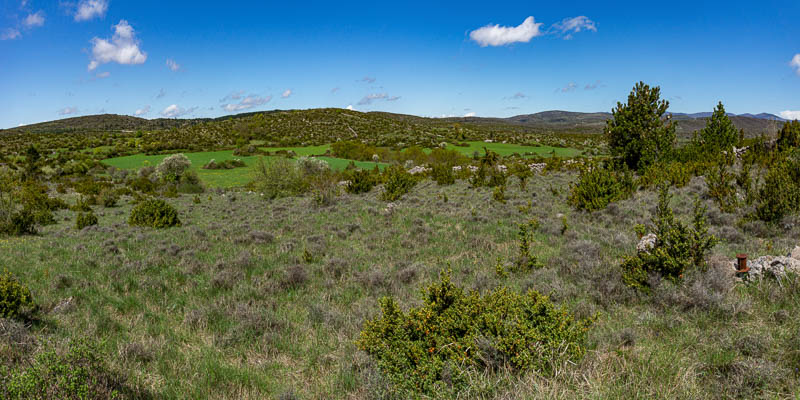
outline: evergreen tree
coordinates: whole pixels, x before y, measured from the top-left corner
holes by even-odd
[[[638,82],[629,95],[627,104],[617,103],[616,107],[612,112],[613,118],[608,121],[605,130],[605,134],[608,140],[612,155],[619,158],[631,169],[640,170],[667,156],[672,150],[675,142],[675,135],[676,125],[670,121],[670,117],[663,118],[669,106],[668,101],[660,99],[660,88],[647,85],[643,82]]]
[[[800,123],[797,119],[793,121],[787,121],[779,133],[777,143],[778,149],[782,151],[798,147],[800,147]]]
[[[729,151],[737,143],[738,133],[735,127],[726,113],[722,102],[719,102],[712,115],[707,122],[706,126],[700,131],[699,137],[703,150],[716,152],[723,151]]]

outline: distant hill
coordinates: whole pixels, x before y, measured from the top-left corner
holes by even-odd
[[[347,125],[349,130],[354,123],[342,123],[342,119],[347,113],[347,121],[358,115],[364,116],[355,124],[363,127],[374,124],[374,128],[389,129],[400,135],[411,130],[429,130],[456,123],[474,127],[478,129],[523,131],[542,134],[553,133],[600,134],[611,114],[602,112],[593,113],[573,112],[554,110],[502,118],[472,117],[450,118],[430,118],[385,112],[353,113],[330,112],[337,109],[311,109],[303,110],[252,112],[214,118],[174,119],[159,118],[150,120],[126,115],[105,114],[70,118],[34,124],[3,130],[0,133],[66,133],[122,131],[153,131],[186,128],[201,124],[208,126],[231,120],[246,119],[258,114],[263,114],[276,131],[293,128],[313,122],[314,128],[323,125]],[[729,115],[737,129],[743,129],[749,138],[763,133],[774,135],[780,128],[783,118],[767,113],[755,114]],[[673,119],[678,122],[678,133],[682,138],[690,137],[694,131],[702,129],[711,112],[695,113],[673,113]],[[221,129],[228,124],[220,124]],[[292,116],[287,122],[286,116]]]

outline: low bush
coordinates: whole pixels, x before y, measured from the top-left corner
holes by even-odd
[[[705,208],[700,205],[699,200],[695,204],[693,222],[692,227],[676,219],[672,210],[669,205],[671,197],[667,188],[663,187],[660,193],[658,206],[652,222],[656,238],[653,248],[638,252],[635,256],[627,256],[621,264],[623,281],[629,286],[644,290],[649,290],[649,277],[654,274],[674,282],[681,280],[687,271],[697,268],[705,268],[705,255],[717,242],[717,238],[709,233],[706,225]]]
[[[568,199],[569,203],[579,210],[594,211],[605,208],[610,203],[630,197],[635,189],[632,175],[628,171],[619,172],[607,166],[597,165],[585,168],[581,172],[577,184],[573,184],[571,188],[571,193]]]
[[[213,159],[206,164],[202,166],[202,169],[215,170],[226,169],[224,170],[245,167],[246,165],[244,162],[238,159],[233,159],[217,162]]]
[[[162,160],[155,169],[155,171],[159,179],[166,182],[174,182],[178,181],[185,171],[191,167],[191,161],[186,156],[181,153],[166,157]]]
[[[97,349],[83,342],[72,342],[64,354],[60,354],[53,350],[45,351],[37,355],[31,364],[21,368],[3,372],[0,376],[0,397],[11,400],[36,399],[73,399],[78,400],[128,398],[145,398],[144,394],[135,392],[126,386],[123,378],[110,371]]]
[[[758,219],[770,223],[779,222],[783,217],[800,211],[800,152],[795,152],[778,161],[774,162],[769,168],[764,178],[764,182],[759,191],[759,202],[756,207],[755,215]]]
[[[456,180],[451,166],[447,164],[443,164],[439,163],[432,166],[431,177],[437,184],[441,186],[454,184]]]
[[[178,217],[178,213],[176,209],[164,201],[159,199],[147,199],[138,203],[132,210],[128,221],[129,225],[157,228],[166,228],[180,225],[181,223]]]
[[[295,196],[303,193],[308,190],[308,185],[301,171],[293,161],[282,157],[275,157],[266,162],[262,157],[256,163],[253,168],[253,178],[250,184],[254,190],[263,193],[265,198],[269,199],[273,199],[281,197]]]
[[[576,361],[585,353],[585,337],[593,321],[589,319],[579,320],[566,310],[553,304],[548,298],[533,290],[520,294],[503,287],[482,295],[475,290],[467,293],[451,282],[449,270],[441,273],[440,280],[423,291],[423,305],[403,312],[391,296],[380,300],[382,315],[366,322],[357,342],[358,347],[373,357],[382,371],[399,390],[406,392],[407,397],[419,397],[420,393],[427,395],[460,388],[468,384],[467,373],[509,367],[515,371],[535,370],[544,373],[552,372],[553,365],[567,360]]]
[[[386,168],[383,175],[384,181],[384,191],[381,195],[381,199],[385,201],[396,201],[411,190],[417,183],[416,179],[401,166],[395,165]]]
[[[733,174],[729,169],[729,163],[721,158],[711,170],[707,173],[705,177],[708,188],[708,194],[717,204],[721,211],[731,213],[738,207],[738,201],[735,185],[735,178]]]
[[[377,177],[368,170],[355,169],[349,175],[349,179],[345,190],[349,193],[354,194],[368,193],[377,183]]]
[[[29,289],[20,283],[6,270],[0,277],[0,317],[10,319],[19,317],[23,309],[33,305],[31,293]]]
[[[91,212],[85,213],[82,212],[77,215],[76,220],[76,229],[81,230],[86,227],[89,226],[97,225],[98,220],[94,213],[90,211]]]

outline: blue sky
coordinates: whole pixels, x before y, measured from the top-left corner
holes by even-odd
[[[800,117],[800,1],[650,2],[497,2],[318,2],[282,2],[246,1],[216,2],[89,0],[47,1],[0,0],[0,128],[81,115],[111,113],[157,117],[209,117],[260,110],[350,106],[359,111],[377,110],[428,116],[507,116],[557,109],[575,111],[609,111],[640,80],[660,87],[673,112],[710,111],[721,99],[730,113],[765,112]]]

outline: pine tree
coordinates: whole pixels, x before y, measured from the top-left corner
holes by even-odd
[[[660,99],[660,88],[647,85],[643,82],[638,82],[629,95],[627,104],[617,103],[616,107],[612,112],[613,118],[608,121],[605,132],[613,156],[620,158],[630,169],[641,170],[665,157],[672,151],[675,141],[675,135],[676,125],[670,121],[669,117],[663,118],[669,106],[668,101]]]
[[[736,144],[738,137],[738,133],[735,127],[726,113],[722,102],[719,102],[712,115],[707,122],[706,126],[700,131],[699,137],[704,150],[716,152],[723,151],[728,151]]]

